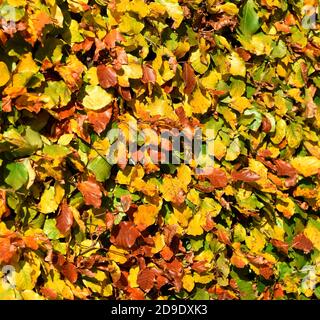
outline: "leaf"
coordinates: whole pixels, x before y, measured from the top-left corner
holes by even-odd
[[[228,182],[227,176],[225,172],[222,169],[218,168],[213,168],[209,169],[206,169],[205,172],[201,173],[200,176],[200,177],[207,178],[210,182],[213,187],[218,188],[222,188],[226,186],[227,186]]]
[[[295,158],[291,160],[290,164],[296,169],[298,173],[304,175],[302,176],[308,177],[317,174],[319,169],[320,169],[320,160],[313,156],[301,156]]]
[[[4,86],[10,79],[10,73],[6,64],[2,61],[0,61],[0,72],[1,76],[0,83],[0,87]]]
[[[314,247],[312,242],[302,233],[301,233],[294,237],[292,244],[292,247],[296,249],[303,250],[304,252],[304,253],[308,254],[313,248]]]
[[[118,229],[117,233],[114,238],[114,243],[118,246],[122,248],[131,248],[135,243],[137,239],[140,235],[140,233],[136,227],[134,226],[132,222],[121,222]]]
[[[137,278],[137,282],[140,288],[145,291],[147,292],[151,290],[153,288],[155,279],[155,272],[152,270],[147,268],[145,269],[140,271]]]
[[[89,123],[92,125],[96,133],[100,134],[105,130],[111,119],[112,115],[112,108],[105,108],[107,109],[103,109],[96,111],[89,111],[87,112],[88,118]]]
[[[14,256],[16,252],[16,249],[14,245],[12,245],[10,239],[5,237],[1,237],[0,240],[0,261],[1,263],[10,264],[11,260]]]
[[[240,180],[241,181],[248,182],[252,182],[256,181],[260,179],[260,176],[248,168],[244,168],[237,172],[235,171],[233,171],[231,175],[234,180],[236,181]]]
[[[301,125],[296,124],[294,123],[290,123],[288,127],[287,125],[287,131],[286,136],[288,141],[288,145],[292,148],[298,148],[303,138],[303,131]]]
[[[73,224],[74,218],[73,219],[73,214],[66,201],[65,199],[64,201],[62,201],[60,209],[60,213],[56,219],[56,225],[60,232],[65,235],[69,233]]]
[[[195,285],[194,280],[192,276],[193,275],[185,275],[182,280],[183,286],[183,288],[187,290],[189,292],[191,292],[193,289]]]
[[[95,177],[98,182],[103,182],[109,179],[111,172],[111,166],[103,157],[99,156],[89,162],[87,168],[94,173]]]
[[[151,204],[146,204],[148,205],[140,205],[137,210],[134,214],[134,221],[140,231],[141,231],[154,224],[158,215],[158,208],[155,206]]]
[[[51,186],[43,192],[38,207],[40,212],[47,214],[54,212],[58,209],[58,207],[64,196],[65,192],[65,191],[59,183],[56,183],[55,186]]]
[[[15,162],[13,163],[9,163],[6,167],[6,168],[9,172],[6,177],[5,180],[6,183],[11,186],[14,190],[18,190],[22,188],[28,181],[29,176],[28,175],[28,171],[26,167],[23,163]]]
[[[311,241],[314,247],[318,250],[320,250],[320,223],[318,220],[310,219],[307,224],[307,226],[304,231],[304,235]]]
[[[245,4],[242,8],[241,13],[239,27],[240,32],[245,36],[249,37],[250,36],[257,32],[260,27],[259,17],[257,11],[257,6],[254,0],[247,0]]]
[[[102,199],[101,201],[102,196],[102,192],[99,185],[98,184],[93,178],[89,178],[89,180],[78,183],[77,187],[82,194],[86,205],[91,205],[95,208],[99,208],[101,207]]]
[[[146,84],[146,83],[150,83],[155,84],[156,82],[156,73],[152,67],[152,66],[148,64],[145,64],[142,66],[143,74],[141,81]]]
[[[108,93],[99,86],[88,85],[86,88],[86,95],[83,100],[83,106],[88,109],[91,110],[99,110],[107,106],[113,101],[113,97],[112,94]]]
[[[98,65],[97,68],[97,74],[99,81],[100,86],[105,89],[116,86],[118,81],[117,80],[117,75],[115,71],[112,66],[108,65]]]
[[[72,263],[68,262],[66,262],[62,267],[61,271],[64,276],[72,283],[74,283],[77,281],[78,275],[76,266]]]
[[[196,83],[196,79],[194,71],[191,66],[187,63],[184,63],[183,68],[182,76],[185,84],[184,93],[187,94],[191,94],[193,91],[195,87]]]

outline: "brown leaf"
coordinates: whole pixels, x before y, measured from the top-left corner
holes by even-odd
[[[116,86],[118,82],[116,73],[112,66],[108,65],[98,65],[97,68],[97,74],[99,81],[100,85],[105,89]]]
[[[136,227],[132,222],[128,221],[123,221],[125,222],[121,222],[118,226],[118,230],[116,230],[117,234],[115,237],[113,235],[111,239],[114,244],[119,247],[126,248],[124,249],[130,248],[135,244],[136,240],[140,235],[140,233]]]
[[[75,265],[73,263],[67,262],[62,266],[61,271],[61,272],[71,283],[75,283],[77,281],[78,275],[77,269]]]
[[[68,234],[72,227],[74,218],[73,219],[73,214],[66,200],[64,200],[61,205],[61,208],[60,213],[56,219],[56,225],[60,232],[65,235]]]
[[[248,182],[252,182],[256,181],[260,179],[260,176],[248,168],[244,168],[239,171],[233,171],[231,174],[233,180],[238,181]]]
[[[129,209],[131,205],[132,201],[132,197],[129,193],[128,195],[122,195],[120,198],[121,204],[123,211],[123,212],[127,212]]]
[[[287,162],[280,159],[276,159],[275,162],[276,168],[278,175],[283,176],[287,176],[291,177],[297,175],[297,173],[296,169],[293,168],[291,164]]]
[[[168,261],[172,259],[170,258],[172,258],[174,254],[171,249],[167,246],[165,246],[160,253],[160,254],[164,260]]]
[[[267,133],[270,132],[270,131],[272,127],[270,120],[266,117],[263,117],[262,122],[262,131]]]
[[[185,83],[185,87],[184,92],[185,94],[189,94],[192,93],[195,87],[196,83],[196,77],[193,69],[188,63],[184,63],[183,68],[182,76]]]
[[[96,208],[100,208],[101,207],[101,203],[102,193],[100,187],[93,177],[91,177],[86,181],[78,183],[77,186],[84,198],[85,204],[87,205],[91,205]]]
[[[200,274],[205,272],[208,271],[209,265],[208,267],[208,263],[209,262],[201,260],[203,261],[198,261],[193,263],[191,266],[192,269],[196,271],[196,272]]]
[[[108,108],[96,111],[89,111],[87,112],[88,118],[89,123],[93,126],[94,131],[99,134],[103,132],[106,128],[109,123],[112,116],[112,106]]]
[[[140,271],[137,278],[137,282],[140,288],[145,291],[147,292],[151,290],[153,288],[155,279],[155,272],[151,269],[150,269],[147,268]]]
[[[267,266],[263,266],[259,268],[259,271],[262,276],[267,280],[270,279],[273,274],[273,270],[271,266],[265,265]]]
[[[227,186],[228,182],[227,176],[224,170],[223,170],[219,168],[209,168],[211,169],[206,169],[204,172],[199,175],[199,178],[203,180],[205,178],[206,178],[210,181],[211,185],[215,188],[222,188],[226,186]]]
[[[283,241],[274,239],[271,240],[272,245],[276,247],[279,251],[287,255],[288,253],[289,245]]]
[[[148,64],[144,64],[142,67],[143,72],[143,76],[141,80],[144,84],[149,83],[155,84],[156,82],[156,74],[153,68]]]
[[[121,88],[120,85],[118,89],[119,93],[125,101],[130,101],[132,100],[132,96],[131,93],[130,88],[122,87]]]
[[[310,252],[314,247],[312,242],[302,233],[301,233],[296,236],[295,236],[293,240],[292,247],[299,250],[303,250],[306,254]]]

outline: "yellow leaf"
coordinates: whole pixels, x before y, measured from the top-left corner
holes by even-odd
[[[202,86],[206,89],[210,89],[214,90],[215,89],[217,84],[220,79],[221,81],[221,74],[216,71],[217,70],[211,70],[208,75],[204,77],[201,78],[200,82]]]
[[[320,169],[320,160],[313,156],[304,156],[302,157],[297,157],[292,160],[291,161],[291,165],[297,170],[299,174],[301,174],[306,177],[312,176],[317,174],[319,169]]]
[[[10,73],[7,66],[4,62],[0,61],[0,75],[1,73],[0,82],[0,87],[3,86],[9,81],[10,77]]]
[[[202,222],[202,217],[200,213],[198,213],[194,215],[189,224],[186,233],[193,236],[197,236],[203,234],[203,230],[201,226]]]
[[[250,233],[250,236],[246,237],[245,240],[247,247],[253,252],[257,253],[261,251],[264,247],[266,242],[265,239],[264,235],[257,229],[253,229]]]
[[[61,185],[58,183],[56,183],[55,186],[51,186],[43,192],[43,193],[40,200],[39,207],[40,212],[47,214],[50,213],[55,212],[58,208],[59,205],[63,198],[65,192]]]
[[[244,60],[235,52],[231,52],[233,53],[228,57],[228,61],[230,64],[230,69],[229,71],[231,75],[237,76],[237,75],[245,77],[246,73],[246,68]]]
[[[203,93],[198,87],[193,94],[192,99],[190,102],[190,104],[192,108],[193,113],[198,114],[203,114],[207,111],[211,104],[211,101],[209,96],[208,93]]]
[[[192,276],[192,275],[187,274],[185,275],[184,276],[182,280],[183,288],[189,292],[191,292],[193,289],[195,285],[194,280]]]
[[[123,249],[115,247],[117,246],[111,245],[107,254],[109,259],[110,259],[118,263],[122,264],[126,262],[127,260],[128,251],[127,251]]]
[[[310,221],[309,219],[307,226],[304,231],[305,236],[311,241],[316,249],[320,251],[320,219],[315,220],[311,219]]]
[[[23,300],[44,300],[44,298],[37,293],[32,290],[23,290],[25,291],[21,292],[21,297],[22,295]]]
[[[201,275],[195,272],[194,275],[194,282],[198,283],[205,284],[209,283],[215,279],[215,277],[213,273],[207,274],[201,274]]]
[[[282,213],[286,218],[290,218],[295,212],[295,203],[289,197],[287,198],[279,196],[280,197],[277,197],[276,209]]]
[[[132,266],[129,272],[128,279],[129,284],[131,288],[136,288],[140,286],[137,283],[138,274],[140,270],[139,266]]]
[[[159,232],[157,232],[153,239],[154,239],[154,246],[151,251],[152,251],[153,254],[160,252],[164,247],[165,245],[165,240],[164,235]]]
[[[168,14],[174,21],[173,25],[171,26],[175,29],[179,27],[183,19],[184,15],[183,16],[183,11],[179,4],[178,0],[156,0],[157,3],[159,3],[164,6]]]
[[[251,106],[251,104],[249,100],[245,97],[237,97],[239,98],[234,98],[231,103],[230,106],[234,109],[240,112],[241,113],[245,110],[250,108]]]

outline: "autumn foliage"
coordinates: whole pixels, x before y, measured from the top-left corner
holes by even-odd
[[[305,5],[317,7],[319,1],[273,0],[178,0],[0,0],[0,299],[310,299],[320,299],[320,63],[319,23],[307,24]],[[147,152],[118,150],[126,162],[110,163],[105,156],[117,137],[109,132],[119,127],[130,145],[129,122],[140,130],[151,129],[155,132],[188,129],[191,138],[196,128],[210,129],[211,135],[201,137],[214,154],[212,165],[205,167],[207,150],[201,149],[199,166],[205,168],[199,173],[194,162],[184,163],[180,152],[181,164],[153,162]],[[7,275],[4,270],[9,264],[16,270]],[[168,139],[165,150],[175,153]]]

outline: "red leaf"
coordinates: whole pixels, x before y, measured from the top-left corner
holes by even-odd
[[[83,196],[86,205],[91,205],[96,208],[100,208],[101,206],[101,201],[102,193],[100,187],[97,183],[93,178],[89,178],[89,180],[87,181],[81,182],[77,184],[78,189],[79,189]]]
[[[296,249],[303,250],[305,254],[306,253],[309,253],[314,247],[312,242],[302,233],[299,233],[293,240],[292,247]]]
[[[137,278],[137,282],[141,289],[148,292],[149,291],[153,288],[155,279],[155,273],[153,270],[149,269],[145,269],[140,271]]]
[[[184,63],[182,75],[183,79],[185,83],[185,87],[184,92],[185,94],[189,94],[192,93],[195,87],[196,83],[196,77],[193,69],[188,63]]]
[[[109,107],[109,108],[97,111],[89,111],[87,112],[88,118],[89,123],[93,126],[94,131],[99,134],[105,130],[112,116],[112,107]]]
[[[124,248],[130,248],[135,244],[136,240],[140,235],[140,233],[132,222],[126,221],[119,223],[119,228],[116,237],[112,237],[111,239],[115,245]]]
[[[105,36],[104,41],[105,43],[107,48],[110,49],[115,47],[116,43],[116,42],[120,42],[125,40],[124,39],[120,32],[118,30],[114,29],[113,29]]]
[[[97,74],[101,87],[105,88],[105,89],[116,86],[118,82],[117,79],[117,75],[115,71],[112,66],[108,65],[107,66],[103,65],[98,65],[97,68]]]
[[[155,84],[156,80],[156,74],[154,70],[150,65],[146,64],[145,63],[142,67],[143,72],[143,76],[141,80],[144,84],[149,83]]]
[[[222,188],[226,186],[227,186],[228,182],[227,176],[225,172],[221,169],[217,168],[209,168],[211,169],[206,169],[205,172],[200,174],[199,177],[201,179],[206,178],[209,180],[213,187],[218,188]]]
[[[64,264],[61,269],[62,274],[72,283],[74,283],[77,281],[78,275],[77,269],[75,265],[72,263],[68,262]]]
[[[248,168],[244,168],[237,172],[238,171],[233,171],[231,174],[233,180],[237,181],[252,182],[256,181],[260,179],[260,176]]]
[[[68,205],[66,200],[64,200],[61,205],[61,210],[59,215],[56,219],[56,225],[60,232],[65,235],[68,234],[73,224],[73,214],[69,206]]]

